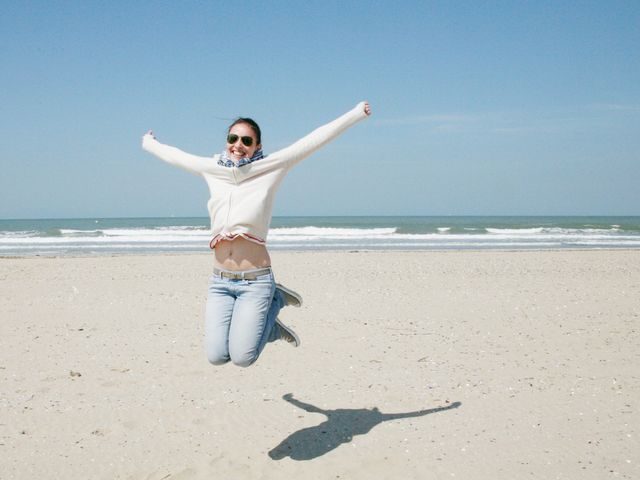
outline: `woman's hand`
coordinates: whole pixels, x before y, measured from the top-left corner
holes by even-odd
[[[152,130],[150,130],[144,134],[142,138],[142,143],[144,149],[144,147],[145,141],[148,139],[156,140],[155,135],[154,135]]]
[[[370,105],[366,100],[364,103],[364,112],[367,116],[371,115],[371,109]]]

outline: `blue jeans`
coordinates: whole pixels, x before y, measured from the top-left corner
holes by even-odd
[[[273,272],[260,276],[255,280],[230,279],[216,275],[210,277],[205,315],[205,347],[208,360],[215,365],[221,365],[230,361],[239,366],[248,367],[256,361],[268,341],[276,340],[270,334],[275,333],[274,325],[278,314],[284,303],[283,296],[276,290]]]

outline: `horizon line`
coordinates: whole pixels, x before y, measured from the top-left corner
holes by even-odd
[[[305,215],[273,215],[272,218],[314,218],[312,217],[324,218],[387,217],[391,218],[396,217],[530,217],[624,217],[640,217],[640,214],[604,214],[600,213],[588,214],[508,214],[503,214],[339,214],[321,215],[317,214]],[[144,219],[200,219],[209,220],[209,217],[204,215],[168,216],[154,216],[93,216],[71,217],[34,217],[12,218],[0,218],[0,221],[21,221],[26,220],[30,221],[41,220],[89,220]]]

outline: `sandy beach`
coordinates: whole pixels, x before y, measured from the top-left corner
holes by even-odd
[[[204,300],[212,258],[199,254],[0,259],[0,479],[66,478],[71,479],[414,479],[569,479],[640,478],[640,251],[589,251],[315,252],[277,252],[272,257],[277,280],[302,293],[304,306],[284,309],[280,317],[300,334],[302,346],[296,350],[283,342],[269,345],[251,368],[209,366],[202,347]]]

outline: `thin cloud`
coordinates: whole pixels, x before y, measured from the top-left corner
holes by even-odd
[[[595,128],[607,128],[608,123],[602,113],[615,111],[633,112],[640,111],[640,107],[632,105],[603,104],[589,106],[589,110],[594,113],[585,115],[584,107],[582,110],[528,113],[520,112],[448,113],[421,115],[393,118],[377,119],[376,126],[397,126],[401,125],[421,127],[431,133],[458,133],[481,134],[510,135],[533,134],[550,134],[593,130]]]
[[[478,119],[478,115],[466,114],[432,114],[430,115],[412,116],[393,118],[384,118],[376,120],[376,125],[401,125],[442,124],[456,124],[472,122]]]
[[[640,112],[640,105],[626,104],[594,104],[587,107],[590,110],[605,112]]]

